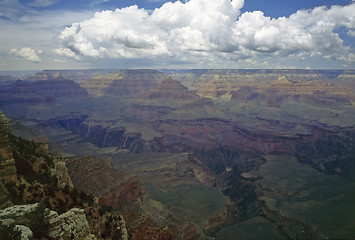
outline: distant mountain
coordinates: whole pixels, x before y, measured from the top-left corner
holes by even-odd
[[[55,79],[38,81],[34,82],[18,81],[15,83],[4,86],[0,89],[0,101],[10,103],[44,102],[53,101],[57,97],[69,97],[86,96],[88,95],[85,89],[82,88],[77,84],[70,80],[67,80],[61,77]]]
[[[41,70],[28,70],[26,71],[0,71],[0,76],[9,76],[14,77],[18,79],[24,79],[28,76],[34,75],[35,74]]]
[[[81,83],[81,86],[87,90],[91,95],[98,96],[106,94],[110,94],[118,96],[134,95],[141,92],[154,88],[158,83],[166,77],[166,75],[156,70],[147,70],[144,69],[140,70],[120,70],[110,74],[103,75],[99,74]]]

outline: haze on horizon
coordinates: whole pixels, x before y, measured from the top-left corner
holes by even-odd
[[[21,70],[98,68],[122,69],[127,68],[248,68],[355,69],[355,0],[282,1],[278,0],[267,1],[257,0],[194,0],[178,1],[146,0],[142,1],[86,0],[73,1],[63,0],[0,0],[0,71]]]

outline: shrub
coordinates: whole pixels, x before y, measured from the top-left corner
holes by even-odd
[[[9,193],[10,193],[12,202],[15,204],[19,204],[20,202],[18,189],[15,182],[8,182],[4,184],[6,185],[5,186]]]
[[[104,215],[107,211],[108,212],[112,211],[112,207],[110,206],[102,206],[99,210],[100,215]]]
[[[16,228],[15,224],[6,225],[1,222],[0,223],[0,238],[3,240],[21,240],[21,232],[20,230]]]
[[[49,210],[45,208],[44,204],[43,203],[39,203],[37,207],[32,213],[29,213],[25,216],[30,220],[31,224],[29,226],[32,231],[35,238],[39,238],[45,236],[48,232],[49,224],[46,218],[46,217],[49,213]]]

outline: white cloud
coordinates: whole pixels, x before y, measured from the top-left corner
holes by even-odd
[[[56,63],[65,63],[66,61],[62,59],[54,59],[53,61]]]
[[[74,52],[67,48],[60,48],[53,50],[53,52],[61,56],[72,58],[77,59],[75,60],[80,60],[80,57],[75,54]]]
[[[236,42],[240,46],[250,51],[278,52],[282,54],[287,54],[294,53],[310,55],[321,54],[327,56],[341,52],[345,52],[349,49],[344,47],[342,39],[334,32],[336,28],[342,26],[349,28],[355,27],[355,4],[343,7],[337,5],[329,9],[325,7],[320,7],[316,8],[311,11],[299,11],[288,18],[283,17],[277,19],[273,19],[264,16],[263,12],[248,12],[243,14],[236,23],[233,29]]]
[[[321,56],[326,59],[334,58],[348,63],[354,59],[347,53],[351,49],[343,45],[343,41],[335,31],[339,27],[347,27],[349,36],[354,36],[355,27],[355,3],[347,6],[319,7],[312,10],[301,10],[288,17],[274,19],[264,16],[263,12],[258,11],[245,13],[240,16],[240,10],[244,4],[244,0],[190,0],[185,2],[168,2],[151,12],[134,6],[110,11],[97,12],[93,18],[83,21],[74,23],[61,32],[59,38],[63,47],[56,53],[70,57],[77,58],[81,56],[100,58],[167,58],[185,61],[194,61],[203,58],[207,61],[216,61],[235,58],[244,59],[262,56],[271,56],[280,57],[291,56],[301,58],[316,56]]]
[[[64,47],[79,55],[95,57],[127,58],[180,56],[191,51],[212,51],[229,47],[227,40],[231,35],[227,33],[240,13],[240,8],[243,6],[244,0],[218,0],[212,2],[208,0],[192,0],[185,3],[177,2],[173,3],[169,2],[165,3],[162,7],[155,10],[151,13],[143,9],[133,6],[113,11],[105,11],[96,13],[94,18],[84,21],[76,23],[62,32],[59,37]]]
[[[42,51],[40,50],[36,51],[29,47],[25,47],[19,50],[15,49],[11,49],[9,53],[12,55],[22,58],[23,58],[29,61],[37,63],[41,62],[41,58],[37,55],[40,54],[42,54]]]

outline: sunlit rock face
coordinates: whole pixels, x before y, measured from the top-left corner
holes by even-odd
[[[117,96],[132,96],[147,90],[153,89],[155,87],[159,84],[159,82],[166,78],[166,75],[158,71],[154,70],[150,70],[120,70],[115,73],[104,75],[97,75],[79,84],[88,91],[92,95],[97,96],[101,96],[105,94],[109,94]]]

